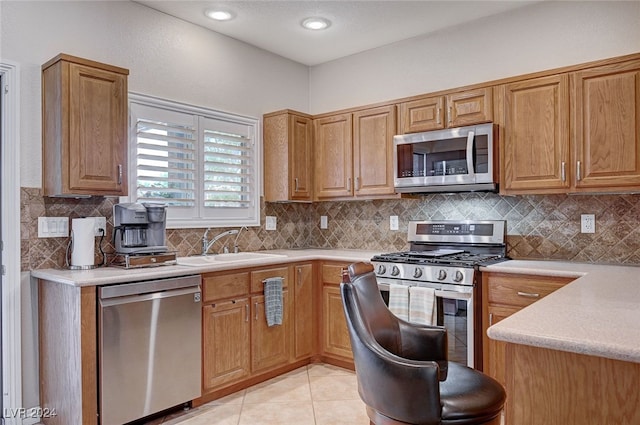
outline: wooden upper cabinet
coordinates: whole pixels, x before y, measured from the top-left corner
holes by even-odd
[[[123,196],[127,194],[127,82],[128,70],[62,54],[42,65],[43,141],[43,192],[45,196],[68,195],[100,195]]]
[[[403,134],[441,129],[445,128],[443,113],[445,96],[436,96],[400,103],[400,120],[401,130]]]
[[[353,117],[353,138],[355,193],[356,197],[375,195],[389,195],[394,193],[393,170],[393,137],[396,133],[396,118],[395,105],[354,112]]]
[[[315,140],[314,158],[315,164],[315,190],[314,197],[320,200],[330,198],[343,198],[353,196],[352,128],[352,113],[346,113],[320,118],[314,120]]]
[[[400,103],[400,126],[402,134],[442,129],[450,127],[456,127],[489,122],[493,121],[493,92],[491,87],[483,88],[458,92],[440,96],[428,97]]]
[[[508,194],[523,193],[533,190],[537,193],[549,193],[566,191],[570,184],[569,177],[570,170],[569,157],[569,114],[568,75],[563,74],[517,82],[501,86],[497,90],[504,109],[504,116],[498,119],[503,122],[503,139],[501,143],[501,191]]]
[[[575,190],[626,190],[640,188],[640,60],[626,62],[593,68],[573,73],[571,77],[572,99],[572,129],[575,153]]]
[[[269,202],[290,201],[312,201],[313,171],[311,159],[313,152],[313,133],[312,120],[310,116],[293,111],[286,110],[265,115],[263,119],[264,127],[264,185],[265,201]]]
[[[454,93],[446,95],[447,115],[447,127],[457,127],[482,123],[493,121],[493,106],[492,87],[478,89]]]
[[[315,200],[344,199],[356,197],[368,198],[394,195],[393,174],[393,137],[396,133],[396,105],[391,105],[319,118],[314,121],[315,131]]]

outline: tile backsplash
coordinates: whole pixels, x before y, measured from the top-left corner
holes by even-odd
[[[364,249],[386,252],[408,249],[406,238],[407,222],[414,219],[507,219],[508,256],[518,259],[552,259],[619,264],[640,264],[640,195],[556,195],[506,196],[490,193],[461,193],[457,194],[430,194],[401,199],[312,203],[262,203],[261,227],[252,227],[240,234],[238,244],[243,251],[316,247]],[[102,246],[106,253],[114,252],[111,242],[113,204],[118,202],[117,198],[68,199],[43,197],[39,188],[21,188],[21,266],[23,271],[40,268],[64,268],[68,238],[38,238],[37,219],[41,216],[65,216],[71,218],[90,216],[107,216],[107,235]],[[168,229],[167,234],[168,246],[182,256],[199,253],[204,229]],[[593,213],[596,218],[596,234],[580,234],[580,214]],[[266,231],[264,225],[266,215],[277,217],[277,231]],[[399,217],[400,227],[398,231],[389,231],[389,218],[392,214]],[[320,216],[328,216],[328,229],[320,229]],[[219,242],[212,252],[221,251],[223,241]],[[103,259],[97,254],[96,265]],[[215,229],[215,234],[227,229]],[[96,249],[100,239],[96,237]]]

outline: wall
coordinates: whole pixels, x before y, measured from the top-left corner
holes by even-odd
[[[508,256],[517,259],[549,259],[618,264],[640,264],[640,195],[581,195],[503,196],[491,193],[464,193],[420,195],[407,199],[316,203],[312,204],[280,203],[263,203],[261,221],[264,225],[244,230],[237,239],[242,251],[314,247],[360,249],[388,252],[407,250],[407,224],[408,220],[443,219],[494,219],[507,221]],[[37,217],[43,215],[76,217],[86,215],[104,215],[108,217],[107,234],[112,234],[111,208],[116,199],[75,200],[43,198],[37,189],[22,189],[22,210],[26,212],[21,221],[23,270],[63,266],[67,238],[37,239]],[[174,229],[167,232],[168,246],[182,256],[200,253],[200,242],[205,229]],[[594,213],[596,217],[596,234],[580,234],[580,215],[584,213]],[[266,231],[264,227],[265,215],[277,216],[278,231]],[[389,231],[389,218],[392,214],[399,216],[400,230]],[[328,230],[319,229],[321,215],[327,215],[329,224]],[[212,248],[212,252],[219,252],[225,242],[232,245],[233,239],[226,239]],[[113,252],[113,247],[107,240],[104,246],[105,252]],[[96,255],[96,264],[100,264],[101,257]],[[215,229],[217,233],[227,229]]]
[[[19,63],[21,67],[21,147],[23,154],[21,160],[21,187],[41,187],[41,105],[40,92],[41,64],[62,52],[130,69],[129,90],[182,102],[255,117],[277,109],[290,108],[304,111],[308,109],[308,68],[270,53],[129,1],[49,1],[45,2],[25,1],[1,1],[0,6],[0,51],[3,58]]]
[[[310,71],[310,113],[315,114],[379,102],[539,71],[633,53],[640,52],[640,2],[636,1],[575,1],[553,2],[545,1],[446,30],[400,42],[312,67]]]

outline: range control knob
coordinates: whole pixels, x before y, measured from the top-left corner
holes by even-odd
[[[391,275],[394,276],[398,276],[400,273],[400,271],[398,267],[394,265],[391,270]]]
[[[417,267],[414,270],[413,277],[415,278],[419,278],[421,277],[423,273],[421,269]]]
[[[463,280],[464,276],[462,272],[458,270],[458,271],[455,272],[455,275],[453,280],[456,282],[461,282]]]
[[[442,281],[442,280],[446,279],[447,275],[446,271],[443,269],[439,270],[437,278],[437,279]]]
[[[377,273],[378,275],[382,275],[386,273],[386,269],[385,265],[380,264],[379,266],[378,264]]]

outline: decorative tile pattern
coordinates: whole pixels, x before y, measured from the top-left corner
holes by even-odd
[[[305,203],[262,203],[261,226],[248,228],[239,235],[238,243],[242,251],[271,249],[320,248],[344,248],[389,251],[400,251],[409,248],[406,239],[407,221],[417,219],[507,219],[509,256],[518,259],[550,259],[619,264],[640,264],[640,195],[555,195],[503,196],[491,193],[461,193],[418,195],[402,199],[384,200]],[[107,216],[107,236],[104,246],[106,252],[114,251],[110,239],[113,224],[112,209],[118,198],[71,199],[43,197],[38,188],[21,188],[21,270],[64,266],[68,238],[53,238],[41,239],[37,238],[37,217],[42,216],[66,216],[72,218],[87,216]],[[168,246],[182,256],[199,253],[204,229],[168,229],[167,234]],[[594,213],[596,217],[596,234],[580,234],[580,217],[581,213]],[[265,231],[264,222],[267,215],[277,217],[277,231]],[[399,216],[400,230],[389,231],[389,218],[392,214]],[[328,216],[328,229],[319,229],[321,215]],[[222,249],[223,240],[212,248],[213,253]],[[215,229],[215,234],[229,229]],[[102,261],[98,254],[96,263]]]

